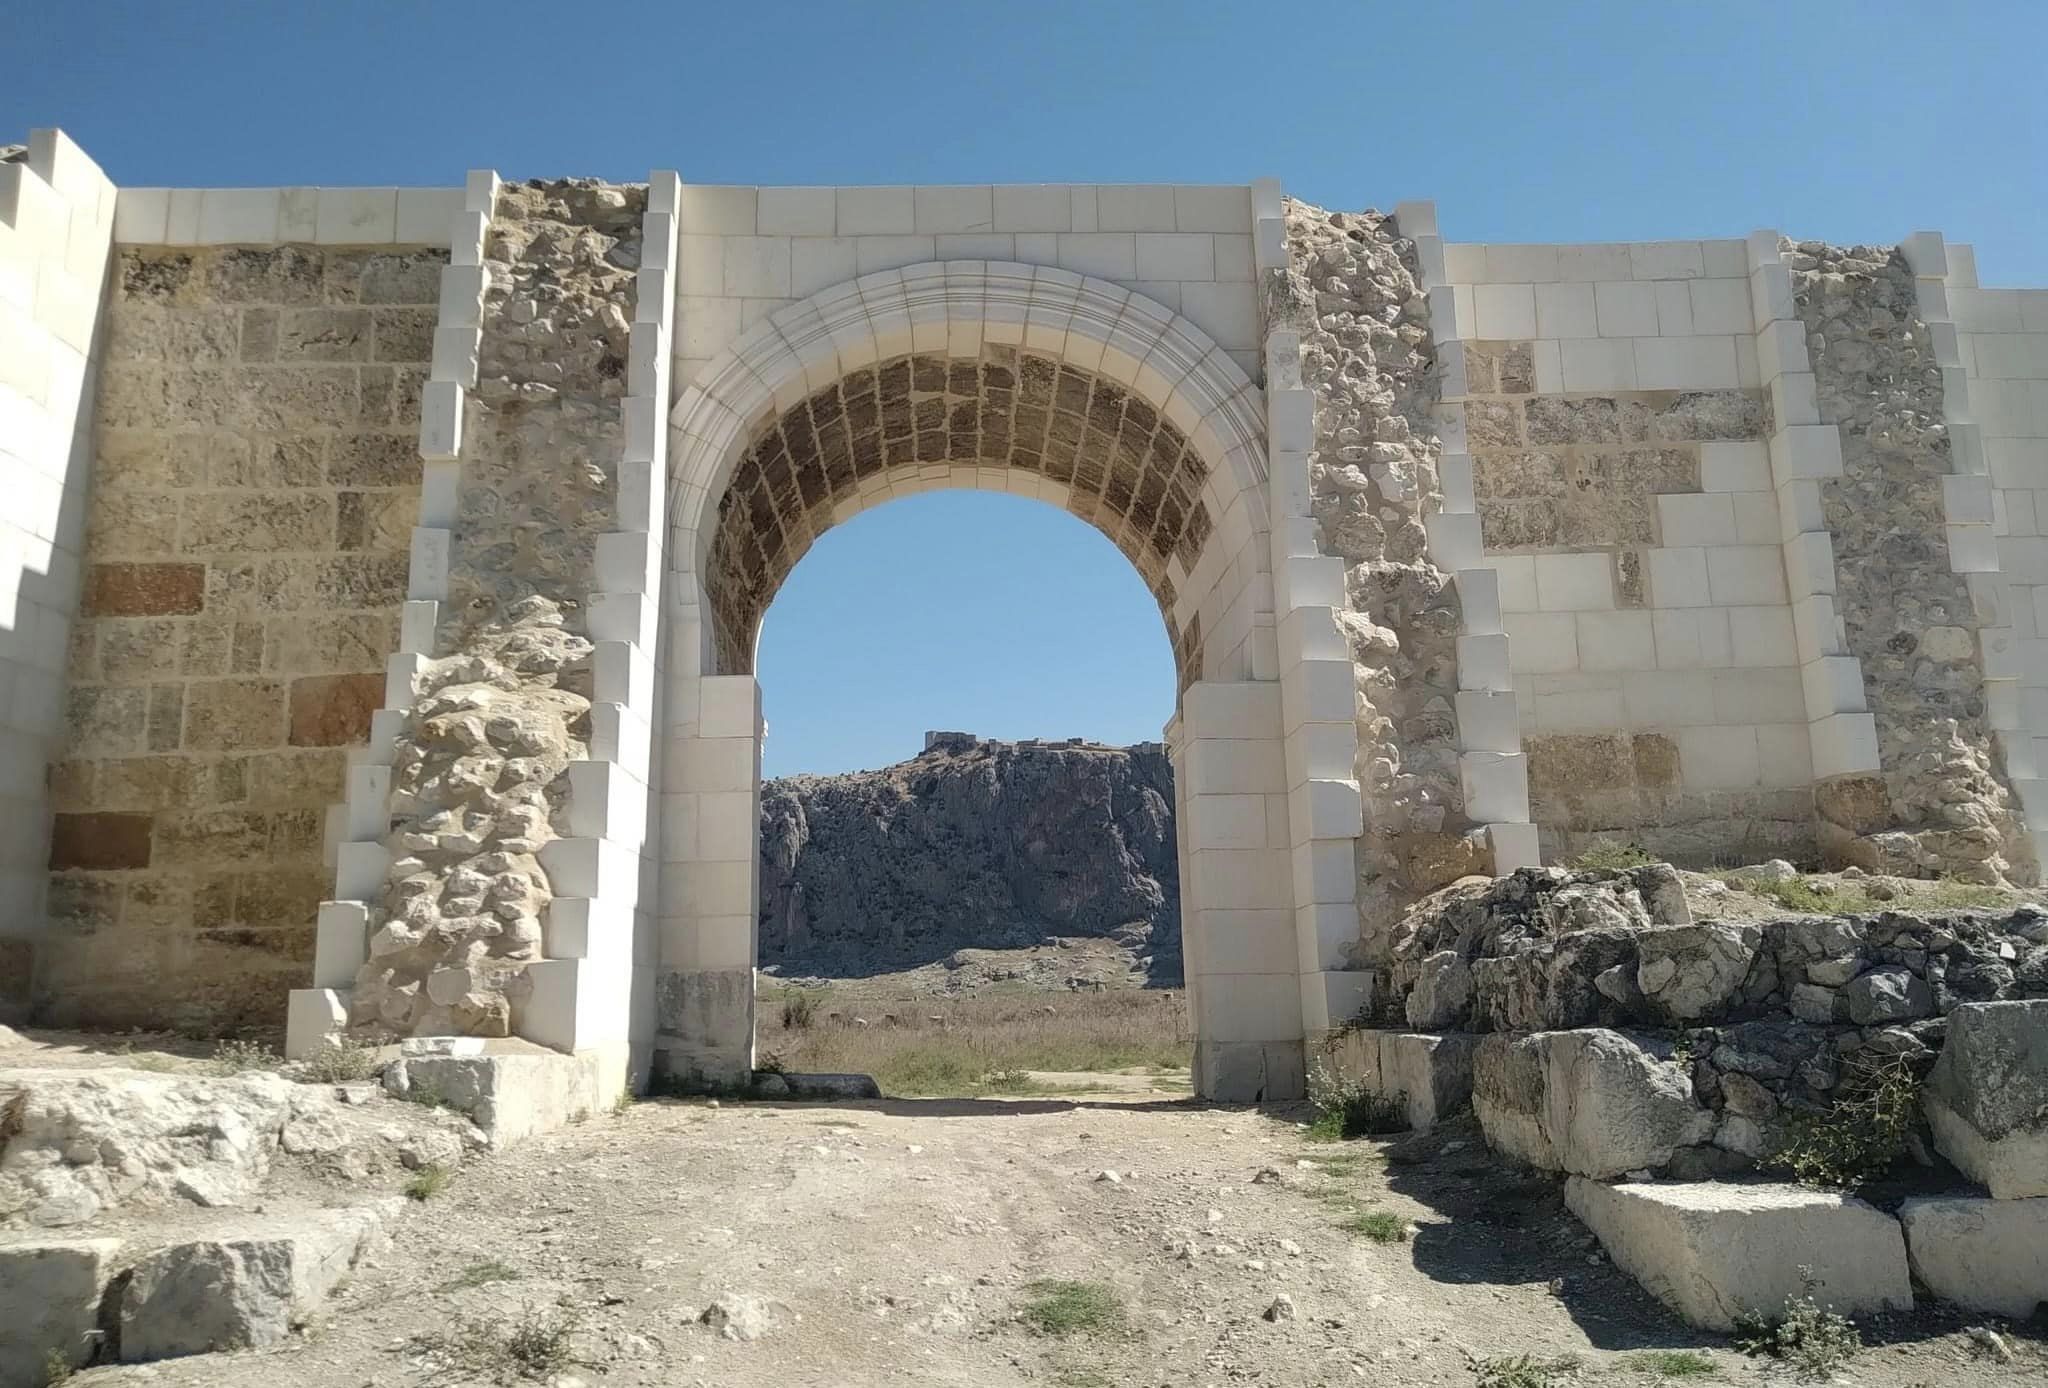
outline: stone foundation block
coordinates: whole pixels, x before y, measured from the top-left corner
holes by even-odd
[[[1965,1196],[1922,1198],[1905,1201],[1900,1210],[1912,1272],[1930,1292],[1962,1307],[2025,1319],[2048,1300],[2048,1199],[2004,1201]]]
[[[0,1247],[0,1384],[41,1384],[54,1361],[76,1368],[86,1362],[97,1341],[99,1307],[122,1245],[119,1239],[103,1238],[21,1244]]]
[[[1937,1149],[1967,1175],[1987,1187],[1996,1199],[2048,1198],[2048,999],[1962,1004],[1949,1013],[1947,1038],[1922,1094]]]
[[[620,1084],[606,1090],[603,1059],[595,1050],[566,1055],[516,1040],[485,1041],[482,1054],[407,1055],[385,1070],[385,1088],[403,1097],[418,1089],[433,1095],[436,1102],[466,1114],[485,1134],[494,1149],[534,1134],[556,1130],[609,1106],[615,1100]]]
[[[1660,1059],[1623,1034],[1599,1027],[1516,1036],[1490,1035],[1480,1039],[1473,1061],[1472,1102],[1489,1147],[1541,1169],[1607,1179],[1637,1169],[1663,1167],[1678,1149],[1707,1141],[1714,1130],[1713,1116],[1696,1102],[1686,1068]]]
[[[1342,1077],[1356,1081],[1383,1097],[1401,1097],[1412,1130],[1427,1131],[1441,1120],[1470,1106],[1472,1091],[1473,1055],[1480,1038],[1472,1035],[1411,1033],[1364,1029],[1342,1032],[1330,1042],[1330,1058]]]
[[[1195,1080],[1197,1093],[1203,1098],[1222,1103],[1267,1103],[1300,1099],[1306,1096],[1305,1058],[1302,1042],[1198,1042],[1195,1049]]]
[[[239,1236],[200,1240],[164,1248],[138,1262],[120,1305],[121,1358],[127,1363],[275,1343],[306,1319],[349,1270],[396,1209],[389,1205],[300,1215]]]
[[[1860,1200],[1785,1184],[1653,1183],[1611,1185],[1574,1176],[1565,1187],[1568,1207],[1589,1227],[1618,1266],[1694,1325],[1728,1332],[1741,1314],[1779,1314],[1787,1297],[1803,1294],[1802,1267],[1818,1280],[1815,1299],[1843,1314],[1912,1309],[1905,1239],[1898,1221]]]

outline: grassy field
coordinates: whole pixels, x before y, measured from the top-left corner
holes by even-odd
[[[1176,990],[1123,990],[1074,993],[992,990],[956,997],[890,997],[853,989],[766,986],[759,997],[758,1048],[762,1064],[796,1072],[854,1072],[870,1074],[891,1096],[956,1096],[1039,1091],[1026,1071],[1101,1072],[1141,1068],[1175,1070],[1188,1066],[1192,1043],[1183,994]]]

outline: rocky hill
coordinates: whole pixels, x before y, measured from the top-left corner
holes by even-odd
[[[829,776],[795,776],[766,782],[761,802],[761,960],[785,973],[856,977],[929,965],[960,950],[1023,949],[1056,938],[1100,938],[1122,945],[1151,983],[1178,983],[1181,974],[1178,884],[1171,767],[1160,743],[1121,748],[1084,743],[993,742],[962,733],[929,733],[921,755],[888,768]]]

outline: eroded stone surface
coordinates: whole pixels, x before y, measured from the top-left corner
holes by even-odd
[[[2037,866],[1991,741],[1974,633],[1976,618],[1965,578],[1950,569],[1941,478],[1954,469],[1943,407],[1943,382],[1927,325],[1919,318],[1913,274],[1897,249],[1805,242],[1784,245],[1816,380],[1821,420],[1839,426],[1843,475],[1820,483],[1826,521],[1837,557],[1835,603],[1852,654],[1858,657],[1879,740],[1880,778],[1851,777],[1847,787],[1818,789],[1823,851],[1872,871],[1994,882],[2036,880]]]
[[[1385,957],[1384,927],[1401,904],[1489,863],[1464,812],[1458,772],[1454,714],[1455,646],[1462,617],[1454,584],[1430,559],[1423,519],[1442,505],[1436,465],[1442,449],[1430,411],[1436,402],[1435,353],[1413,245],[1390,216],[1376,212],[1336,213],[1290,199],[1284,207],[1290,266],[1266,285],[1268,323],[1301,333],[1301,381],[1316,397],[1309,502],[1322,551],[1346,564],[1347,609],[1339,618],[1354,664],[1359,749],[1356,770],[1364,801],[1364,831],[1355,849],[1364,954],[1369,961]]]
[[[41,1384],[53,1363],[75,1368],[86,1363],[98,1341],[98,1316],[103,1295],[114,1272],[122,1244],[115,1238],[0,1245],[0,1356],[0,1384]]]
[[[2002,1201],[1971,1197],[1932,1197],[1905,1200],[1899,1211],[1913,1273],[1934,1295],[1963,1307],[2026,1319],[2048,1300],[2048,1199]]]
[[[1714,1130],[1713,1117],[1696,1102],[1688,1072],[1630,1037],[1605,1029],[1581,1029],[1520,1037],[1488,1036],[1481,1041],[1474,1059],[1473,1104],[1490,1147],[1541,1169],[1604,1178],[1667,1164],[1676,1150],[1706,1141]]]
[[[1744,1314],[1781,1315],[1787,1297],[1805,1295],[1804,1269],[1817,1279],[1816,1300],[1844,1314],[1913,1308],[1905,1242],[1898,1221],[1856,1198],[1794,1186],[1711,1182],[1605,1184],[1575,1176],[1565,1184],[1567,1205],[1592,1230],[1615,1263],[1694,1325],[1726,1331]]]
[[[1967,1004],[1949,1013],[1947,1037],[1923,1091],[1924,1105],[1939,1151],[2001,1199],[2048,1197],[2048,999]]]

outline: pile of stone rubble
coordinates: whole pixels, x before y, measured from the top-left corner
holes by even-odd
[[[1470,1103],[1488,1143],[1500,1155],[1568,1177],[1567,1200],[1621,1266],[1696,1323],[1726,1328],[1743,1311],[1771,1312],[1800,1290],[1803,1266],[1823,1282],[1823,1298],[1845,1309],[1910,1308],[1913,1278],[1934,1295],[1966,1306],[2024,1316],[2048,1296],[2048,911],[1800,916],[1758,921],[1692,920],[1680,875],[1661,864],[1607,873],[1540,869],[1458,884],[1421,903],[1395,927],[1371,1026],[1332,1038],[1333,1064],[1378,1093],[1401,1096],[1418,1128]],[[1884,1068],[1917,1080],[1925,1126],[1907,1141],[1929,1189],[1889,1212],[1852,1196],[1772,1182],[1773,1159],[1803,1123],[1818,1121],[1863,1077]]]

